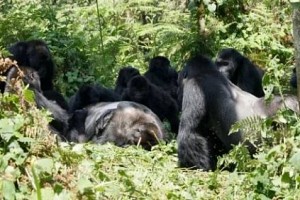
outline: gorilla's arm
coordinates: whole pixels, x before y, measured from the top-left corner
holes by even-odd
[[[35,99],[36,103],[39,108],[44,108],[48,110],[52,113],[53,118],[63,124],[63,127],[68,127],[68,124],[69,116],[66,110],[62,109],[58,104],[53,101],[48,100],[43,94],[37,91],[35,91]]]
[[[68,111],[69,109],[68,103],[67,102],[62,94],[54,90],[46,90],[48,91],[43,91],[43,95],[48,99],[54,101],[62,108]]]
[[[197,83],[192,80],[186,82],[184,88],[183,92],[182,115],[180,120],[179,131],[177,138],[178,148],[179,166],[184,167],[194,167],[203,169],[207,170],[211,169],[209,158],[209,153],[206,139],[199,132],[199,125],[203,119],[206,113],[205,102],[205,98],[203,92],[199,87],[196,87]]]
[[[30,68],[25,68],[25,75],[23,79],[25,83],[29,84],[29,88],[31,88],[34,92],[35,96],[35,100],[38,108],[44,108],[50,111],[54,119],[51,123],[52,124],[54,129],[62,134],[65,134],[66,129],[67,131],[68,125],[69,116],[67,112],[67,111],[62,108],[54,101],[48,100],[43,94],[41,89],[39,76],[37,72],[37,71],[34,70]]]

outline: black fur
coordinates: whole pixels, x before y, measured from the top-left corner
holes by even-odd
[[[243,133],[239,132],[229,135],[228,134],[231,127],[237,121],[250,116],[256,116],[265,117],[273,115],[279,108],[286,106],[299,113],[298,103],[296,97],[287,97],[283,100],[279,97],[275,97],[270,104],[266,104],[263,98],[258,98],[242,90],[233,84],[224,76],[217,69],[213,62],[209,59],[203,56],[198,56],[189,60],[183,70],[185,72],[183,82],[183,91],[182,114],[180,120],[179,131],[177,139],[178,145],[178,153],[179,163],[180,167],[198,168],[206,170],[210,170],[215,169],[216,156],[225,153],[230,150],[232,146],[244,141]],[[251,153],[255,153],[255,148],[249,142],[245,142]],[[218,142],[221,146],[214,147]]]
[[[243,90],[248,92],[258,97],[264,96],[262,85],[262,79],[264,72],[260,68],[255,65],[246,57],[239,53],[236,49],[231,48],[227,48],[220,51],[216,60],[216,64],[219,71],[223,74],[233,83],[239,87]]]
[[[25,77],[25,82],[28,83],[35,93],[36,102],[38,107],[42,107],[47,109],[51,112],[54,120],[62,124],[62,129],[56,130],[54,131],[60,136],[74,142],[83,142],[92,141],[96,143],[103,144],[107,142],[111,142],[119,146],[136,145],[140,145],[146,149],[150,150],[152,146],[165,138],[165,135],[162,123],[156,115],[148,108],[138,103],[121,101],[122,102],[105,103],[101,103],[87,107],[69,114],[56,103],[45,98],[41,91],[39,78],[37,72],[28,70]]]
[[[122,100],[128,101],[132,101],[137,102],[146,106],[152,110],[161,120],[167,119],[170,123],[172,132],[176,134],[178,133],[178,127],[179,123],[178,116],[178,109],[177,104],[173,98],[172,99],[170,95],[148,81],[145,77],[141,76],[135,76],[129,81],[128,86],[124,92],[123,97],[122,95]]]
[[[135,76],[140,74],[139,70],[135,68],[128,66],[130,67],[125,67],[119,70],[118,77],[116,81],[115,92],[120,95],[122,95],[124,90],[125,90],[130,79]]]
[[[75,95],[72,96],[69,101],[69,110],[71,113],[78,109],[81,109],[87,106],[95,104],[101,102],[113,102],[118,101],[122,98],[121,97],[113,91],[100,85],[94,84],[96,85],[85,85],[80,88]]]
[[[47,45],[44,41],[40,40],[30,40],[30,41],[23,42],[25,41],[18,42],[12,45],[12,46],[8,48],[9,52],[13,55],[13,60],[14,58],[17,62],[19,66],[31,67],[37,71],[39,75],[41,83],[41,89],[44,91],[53,89],[53,83],[52,83],[54,76],[54,65],[50,51]]]
[[[186,79],[186,72],[184,69],[178,72],[177,86],[178,84],[177,95],[177,101],[179,109],[180,111],[182,107],[183,91],[183,81],[185,77]]]
[[[147,72],[144,75],[151,83],[163,89],[163,90],[171,95],[171,97],[177,101],[177,87],[178,89],[177,81],[178,75],[176,71],[176,70],[171,67],[169,59],[163,56],[157,56],[153,58],[152,58],[149,63],[149,68]]]
[[[297,88],[297,81],[296,68],[294,68],[293,71],[292,76],[290,81],[290,85],[294,88]]]
[[[43,95],[49,100],[55,101],[57,104],[65,110],[68,111],[69,109],[68,103],[67,102],[62,94],[54,90],[46,90],[48,91],[43,91]]]

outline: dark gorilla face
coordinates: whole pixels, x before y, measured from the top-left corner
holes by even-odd
[[[31,64],[31,66],[37,66],[42,63],[49,61],[51,57],[50,58],[50,53],[47,47],[43,45],[38,45],[36,46],[31,46],[28,50],[29,54],[29,60]]]
[[[40,76],[45,77],[47,72],[45,67],[40,67],[46,65],[50,62],[52,62],[51,57],[50,51],[49,50],[44,42],[37,40],[33,40],[35,41],[30,41],[29,44],[27,51],[27,53],[29,60],[29,65],[36,70],[38,70]]]
[[[34,70],[29,68],[26,68],[26,73],[25,71],[26,76],[24,78],[24,82],[29,84],[31,88],[37,88],[38,91],[42,90],[40,89],[41,85],[40,87],[40,82],[38,73]]]
[[[130,66],[128,67],[123,67],[123,68],[119,70],[118,77],[116,81],[115,91],[117,94],[122,95],[124,91],[127,87],[129,80],[135,76],[140,75],[140,74],[139,70]]]
[[[160,75],[161,76],[168,75],[169,73],[169,68],[171,68],[169,59],[163,56],[157,56],[153,58],[152,58],[149,63],[149,71],[154,72]]]
[[[158,130],[157,126],[153,123],[146,123],[141,120],[142,121],[135,121],[132,125],[132,126],[128,131],[127,135],[129,135],[133,138],[132,139],[130,142],[134,145],[139,145],[143,146],[146,150],[151,150],[151,147],[157,144],[159,140],[157,136]]]
[[[232,48],[228,48],[220,51],[216,60],[216,65],[219,71],[229,79],[231,79],[239,64],[241,60],[242,56],[239,52]]]
[[[140,102],[144,100],[144,99],[148,97],[149,92],[150,88],[149,84],[146,78],[142,76],[134,76],[130,81],[128,85],[129,95],[134,101]]]
[[[139,71],[136,69],[132,67],[127,67],[122,69],[121,69],[119,73],[120,78],[121,77],[124,77],[123,84],[125,86],[126,86],[130,79],[135,76],[140,75]]]

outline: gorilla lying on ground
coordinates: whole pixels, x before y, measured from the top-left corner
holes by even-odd
[[[136,145],[138,144],[144,147],[145,149],[150,150],[153,145],[157,144],[159,140],[165,139],[163,127],[161,122],[157,116],[145,106],[132,102],[120,101],[122,102],[104,103],[100,103],[82,110],[77,110],[70,120],[73,120],[73,123],[77,123],[77,127],[72,129],[67,136],[70,141],[79,142],[93,141],[93,142],[102,144],[106,142],[112,142],[118,146]],[[85,123],[78,127],[85,115],[86,117],[84,122]],[[84,134],[81,133],[84,129]]]
[[[102,144],[107,142],[111,142],[119,146],[123,146],[137,144],[142,146],[146,149],[150,149],[154,145],[165,138],[164,130],[161,122],[157,116],[148,108],[138,103],[121,101],[122,102],[106,103],[101,103],[79,110],[70,115],[53,101],[49,101],[41,92],[38,74],[32,70],[28,70],[24,79],[30,86],[34,90],[37,106],[45,108],[51,112],[54,119],[62,124],[64,128],[59,134],[62,138],[66,138],[76,142],[81,142],[92,141],[96,143]]]
[[[221,50],[218,54],[218,56],[216,60],[216,64],[219,71],[228,78],[231,82],[239,87],[243,90],[252,94],[258,97],[263,97],[264,95],[262,84],[262,79],[264,72],[260,68],[255,65],[246,57],[242,55],[236,50],[232,48],[227,48]]]
[[[295,111],[299,112],[298,103],[296,97],[286,97],[283,101],[280,97],[276,96],[270,104],[265,103],[264,98],[258,98],[242,90],[234,85],[224,76],[217,69],[213,62],[209,59],[203,56],[198,56],[189,60],[183,70],[184,74],[183,85],[183,94],[182,113],[180,121],[178,137],[177,136],[179,165],[182,167],[199,168],[205,170],[216,169],[212,164],[212,158],[210,146],[210,140],[214,138],[213,133],[221,143],[225,151],[232,149],[232,146],[244,141],[244,136],[242,132],[238,132],[233,134],[228,135],[232,125],[239,120],[252,116],[268,117],[274,114],[279,109],[285,107],[289,108]],[[247,142],[246,144],[252,154],[255,152],[254,146]]]

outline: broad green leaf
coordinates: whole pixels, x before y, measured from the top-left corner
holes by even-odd
[[[290,162],[293,166],[294,167],[300,172],[300,151],[297,152],[291,157]]]
[[[17,132],[24,124],[25,120],[23,116],[21,115],[17,115],[11,118],[8,118],[0,119],[0,134],[3,139],[7,141],[8,141],[14,136],[21,136],[16,134],[19,132]]]
[[[52,174],[52,172],[54,168],[54,164],[53,159],[49,158],[42,158],[44,159],[40,159],[36,161],[35,162],[34,166],[36,170],[37,174],[44,173]]]
[[[52,188],[50,187],[46,187],[48,188],[41,188],[41,196],[41,200],[52,200],[55,199],[55,194]],[[38,193],[34,191],[31,195],[31,199],[35,200],[40,200],[40,199],[38,199],[37,194]]]
[[[80,193],[84,193],[87,189],[91,189],[93,186],[92,182],[86,178],[80,178],[78,182],[78,183],[77,187],[80,192]]]
[[[66,200],[71,199],[71,193],[64,189],[65,190],[63,190],[59,193],[56,192],[54,196],[54,200]]]
[[[288,172],[284,172],[281,177],[281,180],[282,182],[291,184],[292,182],[292,180]]]
[[[208,10],[211,12],[215,12],[216,10],[216,4],[214,3],[208,5]]]
[[[43,200],[53,200],[54,198],[54,192],[52,188],[50,187],[46,187],[48,188],[43,188],[41,189],[42,197]]]
[[[26,101],[30,102],[34,102],[34,100],[35,96],[33,91],[28,89],[24,90],[24,97]]]
[[[16,189],[13,181],[5,180],[3,180],[2,185],[2,193],[4,198],[8,200],[13,200],[15,196]]]

